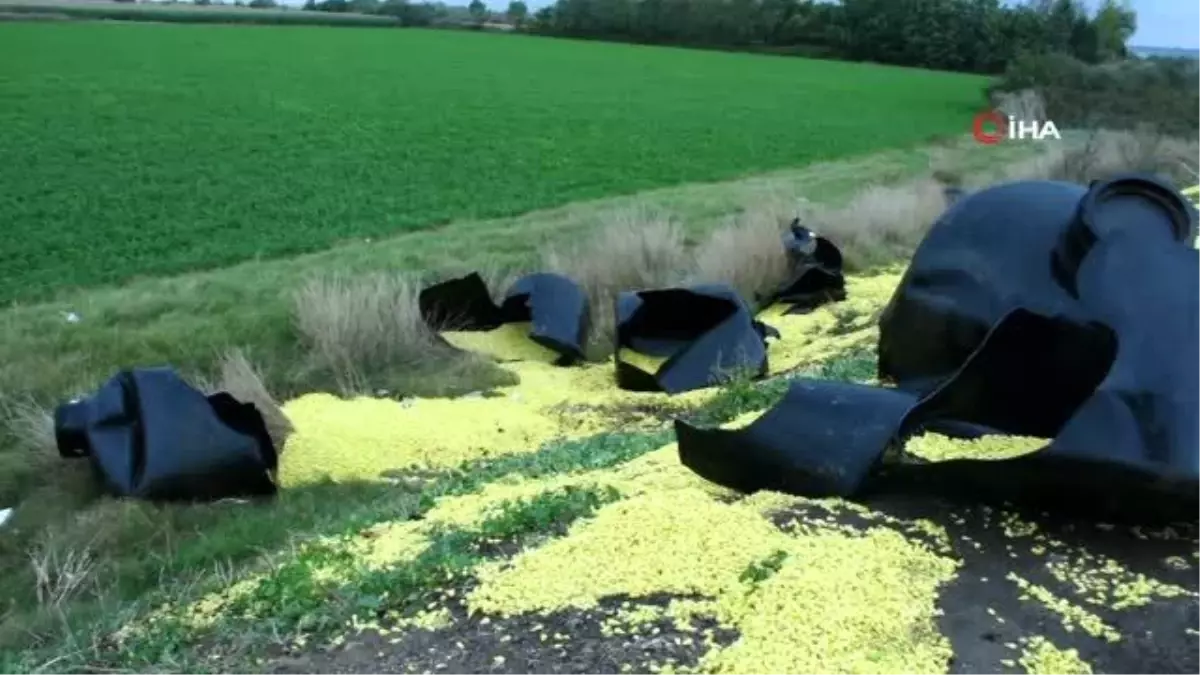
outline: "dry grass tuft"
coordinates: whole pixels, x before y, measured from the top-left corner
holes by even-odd
[[[588,295],[592,310],[592,324],[588,352],[594,358],[606,358],[612,351],[615,326],[613,304],[618,292],[663,287],[678,283],[686,277],[689,260],[684,234],[679,226],[669,218],[646,209],[635,208],[612,213],[605,226],[590,238],[573,247],[550,248],[543,251],[543,266],[546,270],[565,274],[576,280]]]
[[[47,482],[52,481],[66,469],[60,465],[64,462],[59,456],[54,435],[52,412],[31,397],[0,394],[0,508],[15,507],[22,497]]]
[[[809,213],[802,215],[802,222],[810,223],[814,230],[833,241],[843,251],[846,270],[857,271],[880,265],[890,264],[909,256],[931,226],[947,207],[943,185],[931,177],[896,186],[868,186],[843,207],[811,209]]]
[[[243,403],[253,403],[261,414],[266,424],[268,432],[277,450],[282,451],[287,438],[294,429],[275,398],[268,390],[259,371],[240,349],[233,349],[223,355],[220,362],[219,381],[219,390],[226,391]]]
[[[11,444],[26,451],[56,455],[57,450],[52,412],[28,396],[8,396],[0,394],[0,438],[7,436]]]
[[[502,304],[505,294],[512,285],[526,273],[514,269],[494,266],[490,266],[478,271],[492,295],[493,300],[497,305]]]
[[[433,357],[444,355],[446,348],[421,318],[418,302],[419,287],[409,279],[390,274],[376,274],[356,278],[332,277],[310,280],[293,295],[293,315],[295,326],[310,352],[313,367],[330,372],[343,394],[364,393],[370,391],[368,383],[372,374],[401,368],[414,367]]]
[[[49,539],[44,539],[42,543],[30,549],[28,555],[35,587],[35,593],[40,606],[57,608],[87,588],[92,579],[95,568],[95,557],[89,547],[77,549],[61,549],[51,543]]]
[[[1006,176],[1012,179],[1040,179],[1061,180],[1087,184],[1094,180],[1101,180],[1122,172],[1144,172],[1158,175],[1180,187],[1185,187],[1195,182],[1194,166],[1200,151],[1200,145],[1195,141],[1164,135],[1145,127],[1135,131],[1092,130],[1082,142],[1072,146],[1057,149],[1027,162],[1015,165],[1009,169]]]
[[[1021,120],[1047,120],[1045,102],[1043,98],[1037,91],[1030,89],[1014,92],[997,92],[993,97],[994,108],[1005,115],[1014,117]]]
[[[772,207],[759,210],[749,210],[728,224],[714,231],[696,250],[691,283],[725,283],[733,287],[748,301],[753,303],[776,290],[788,280],[789,262],[781,241],[789,220]]]
[[[573,248],[552,248],[545,250],[543,256],[544,266],[549,270],[569,275],[576,280],[591,294],[612,294],[626,290],[651,288],[678,281],[688,261],[683,232],[670,218],[645,209],[636,208],[613,213],[605,226],[591,237]]]

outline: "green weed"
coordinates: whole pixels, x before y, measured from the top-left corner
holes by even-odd
[[[788,555],[786,551],[777,550],[764,559],[751,564],[739,575],[739,581],[749,584],[753,587],[765,581],[780,570]]]
[[[355,618],[364,623],[386,615],[395,616],[426,606],[434,594],[464,582],[476,565],[494,553],[500,543],[518,546],[528,537],[544,537],[564,530],[571,523],[620,498],[620,493],[613,488],[587,488],[570,487],[540,494],[530,499],[503,502],[495,513],[471,528],[443,530],[435,534],[427,548],[411,561],[381,569],[367,570],[348,550],[330,542],[310,543],[296,556],[259,581],[250,593],[236,597],[222,609],[221,620],[212,630],[226,632],[252,629],[278,635],[329,637],[332,630],[344,627]],[[146,666],[162,658],[163,651],[181,651],[205,639],[208,634],[183,631],[176,620],[164,618],[120,648],[123,654],[111,656],[117,664]],[[145,664],[139,664],[139,655],[153,655]]]

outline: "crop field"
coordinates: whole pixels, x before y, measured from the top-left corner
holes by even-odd
[[[0,249],[0,302],[46,299],[58,291],[318,250],[344,242],[687,182],[713,181],[892,147],[909,147],[946,134],[962,135],[982,98],[983,78],[867,65],[443,31],[76,23],[0,24],[0,219],[6,230]]]

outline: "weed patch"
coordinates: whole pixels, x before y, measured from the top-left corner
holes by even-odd
[[[330,636],[330,631],[357,617],[360,622],[390,617],[398,618],[424,606],[433,592],[464,584],[476,564],[503,550],[504,543],[518,547],[527,539],[565,532],[570,523],[593,514],[597,508],[621,497],[614,488],[589,489],[570,487],[540,494],[530,499],[502,502],[493,514],[473,527],[435,531],[428,546],[412,560],[382,569],[366,569],[350,547],[337,540],[305,544],[299,554],[233,597],[220,610],[222,619],[211,627],[218,631],[235,631],[254,623],[254,630],[278,635],[303,635],[305,640]],[[120,645],[123,663],[151,663],[164,648],[177,650],[205,636],[181,624],[178,616],[166,615],[143,631],[132,631]]]
[[[754,587],[768,579],[780,570],[788,556],[787,551],[776,550],[769,556],[746,567],[739,577],[739,581]]]

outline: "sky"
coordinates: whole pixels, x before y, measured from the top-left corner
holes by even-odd
[[[1138,30],[1130,41],[1130,45],[1139,46],[1200,48],[1200,3],[1195,0],[1131,0],[1137,14]]]

